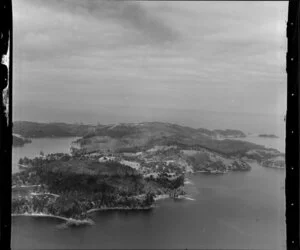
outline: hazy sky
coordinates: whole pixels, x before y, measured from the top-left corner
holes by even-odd
[[[13,1],[14,15],[14,120],[59,121],[101,121],[105,123],[113,121],[120,122],[126,117],[143,116],[144,120],[164,110],[162,114],[170,112],[183,112],[187,110],[271,114],[284,115],[286,107],[286,81],[285,64],[286,42],[285,32],[288,2],[186,2],[96,1],[73,0],[69,1],[57,0],[19,0]]]

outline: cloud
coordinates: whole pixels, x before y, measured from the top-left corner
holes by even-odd
[[[286,42],[285,33],[286,3],[256,2],[209,2],[113,1],[73,0],[69,1],[19,0],[14,3],[14,61],[15,101],[16,105],[28,104],[28,100],[41,105],[56,107],[68,106],[97,113],[97,106],[109,107],[116,106],[155,107],[206,108],[211,110],[224,111],[231,109],[237,112],[276,112],[275,107],[281,112],[285,110],[285,60]]]
[[[175,40],[180,35],[173,28],[169,26],[154,13],[152,11],[148,11],[139,1],[113,1],[115,0],[105,1],[91,0],[87,1],[77,0],[49,1],[41,0],[30,0],[25,2],[34,8],[44,8],[52,12],[53,16],[48,15],[50,20],[52,19],[55,23],[55,19],[60,17],[58,15],[63,14],[64,20],[60,20],[62,25],[67,21],[73,21],[70,19],[82,17],[87,18],[89,22],[93,22],[92,18],[101,21],[109,20],[116,23],[124,28],[136,31],[144,39],[156,43],[162,43]],[[68,16],[73,16],[67,20]],[[91,31],[94,27],[90,27]]]

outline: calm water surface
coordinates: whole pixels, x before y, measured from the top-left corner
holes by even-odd
[[[118,212],[114,211],[100,212],[92,215],[95,225],[78,228],[59,229],[57,226],[60,222],[54,219],[25,217],[13,218],[12,229],[12,247],[16,249],[25,248],[29,249],[56,248],[64,249],[93,248],[149,248],[241,248],[264,249],[285,249],[285,205],[284,186],[285,170],[265,168],[252,163],[252,170],[248,172],[239,172],[216,176],[197,174],[190,176],[191,184],[187,184],[185,188],[194,200],[185,200],[175,201],[167,199],[159,202],[159,207],[149,212],[124,211]],[[70,143],[74,139],[39,139],[14,152],[14,156],[34,156],[42,150],[46,153],[55,152],[68,152]]]
[[[234,139],[237,140],[241,140],[246,141],[260,145],[262,145],[266,147],[267,148],[273,148],[278,150],[283,153],[285,153],[285,137],[284,135],[279,138],[263,138],[255,135],[251,135],[241,139]]]
[[[27,158],[32,158],[37,157],[40,153],[43,150],[44,154],[57,153],[70,153],[70,148],[72,141],[74,141],[80,137],[66,137],[64,138],[43,138],[31,139],[33,143],[26,144],[22,147],[13,147],[12,158],[12,172],[14,173],[18,171],[19,170],[17,164],[20,158],[29,157]]]

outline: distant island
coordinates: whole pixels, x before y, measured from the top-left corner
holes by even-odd
[[[261,165],[265,167],[275,168],[280,169],[284,169],[285,167],[285,157],[282,155],[279,156],[265,160],[261,162]]]
[[[259,134],[259,137],[272,138],[279,138],[279,137],[273,134]]]
[[[42,123],[26,121],[14,121],[13,124],[13,132],[27,138],[40,138],[63,137],[71,137],[82,136],[89,132],[95,128],[95,126],[91,125],[74,124],[60,123]]]
[[[93,132],[100,129],[111,125],[103,125],[99,124],[97,125],[75,124],[61,123],[57,122],[49,123],[42,123],[26,121],[15,121],[13,124],[13,132],[20,135],[24,137],[33,138],[40,138],[63,137],[74,137],[78,136],[80,137]],[[210,130],[202,128],[194,129],[195,131],[207,136],[214,138],[220,137],[223,138],[242,138],[246,137],[246,134],[239,130],[225,129],[227,130]],[[133,124],[128,123],[128,126],[133,125]],[[153,121],[152,124],[156,124]],[[186,126],[182,128],[187,128]]]
[[[245,138],[246,136],[247,135],[243,132],[239,130],[235,130],[227,129],[225,130],[213,130],[214,133],[218,136],[218,135],[223,137],[226,138]]]
[[[279,166],[284,168],[284,155],[277,150],[266,148],[262,146],[240,140],[218,139],[216,135],[239,137],[243,137],[243,132],[234,130],[216,130],[196,129],[175,124],[158,122],[127,123],[108,125],[82,125],[58,123],[44,124],[25,122],[19,122],[13,127],[22,135],[37,137],[65,135],[81,136],[75,143],[78,147],[71,147],[71,155],[61,153],[57,154],[41,155],[33,159],[24,158],[20,159],[19,164],[21,171],[13,175],[13,190],[12,213],[17,215],[24,214],[43,214],[79,220],[86,220],[91,212],[110,209],[125,210],[147,210],[155,208],[156,200],[162,198],[170,197],[176,199],[185,198],[184,181],[189,175],[197,172],[214,175],[226,174],[232,171],[251,171],[248,161],[256,161],[267,167]]]

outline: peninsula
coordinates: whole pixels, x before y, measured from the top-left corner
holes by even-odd
[[[146,123],[134,123],[91,126],[93,125],[54,125],[60,127],[69,127],[72,135],[83,135],[73,143],[78,145],[71,148],[71,155],[60,153],[56,154],[42,155],[33,159],[24,158],[19,161],[23,170],[13,175],[13,190],[12,213],[17,214],[45,214],[83,220],[87,219],[89,214],[94,211],[115,209],[148,210],[154,208],[157,200],[162,197],[170,197],[176,199],[185,196],[184,181],[189,175],[198,172],[215,175],[224,174],[234,171],[251,171],[248,161],[256,161],[266,166],[284,166],[283,155],[279,151],[244,141],[225,139],[220,140],[215,138],[216,132],[224,136],[243,135],[238,131],[230,131],[224,132],[190,128],[175,124],[156,122],[148,122]],[[17,131],[22,134],[31,135],[36,131],[31,123],[29,132],[24,128]],[[44,129],[39,135],[48,135]],[[49,125],[38,126],[40,127],[54,127]],[[58,134],[52,128],[51,133]]]

